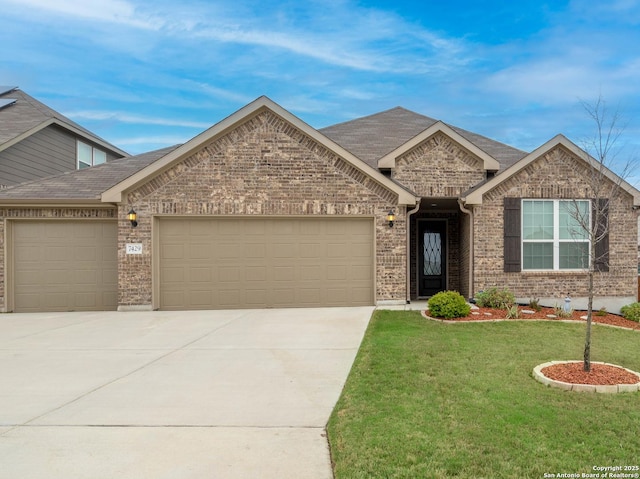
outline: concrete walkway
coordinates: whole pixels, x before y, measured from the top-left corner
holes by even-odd
[[[145,478],[307,478],[320,479],[333,477],[324,427],[339,396],[374,307],[356,308],[176,312],[10,314],[0,316],[0,479]]]

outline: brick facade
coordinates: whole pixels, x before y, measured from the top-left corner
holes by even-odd
[[[457,197],[480,182],[484,179],[484,172],[483,161],[460,146],[454,141],[440,132],[435,134],[410,151],[396,159],[396,165],[392,175],[393,179],[423,197]]]
[[[375,293],[377,301],[404,301],[406,297],[406,242],[405,207],[397,208],[397,194],[389,190],[272,112],[265,111],[248,120],[128,194],[126,201],[119,209],[119,216],[123,218],[132,206],[138,214],[138,228],[123,225],[119,231],[119,305],[124,306],[152,305],[152,262],[153,250],[152,221],[154,217],[166,215],[231,216],[307,216],[311,215],[362,216],[375,218],[376,284]],[[142,243],[144,253],[140,255],[124,255],[124,243]],[[390,208],[394,208],[397,219],[392,229],[387,225],[386,216]]]
[[[122,309],[159,307],[157,251],[159,218],[168,216],[229,217],[344,217],[372,218],[375,226],[375,302],[402,302],[417,295],[419,228],[421,220],[446,220],[447,289],[460,291],[465,297],[492,286],[511,289],[519,298],[542,297],[585,296],[587,276],[581,272],[504,272],[503,230],[504,198],[565,199],[607,197],[595,194],[586,183],[588,168],[569,141],[562,140],[535,160],[525,155],[524,167],[502,182],[500,174],[485,184],[484,161],[439,131],[395,159],[391,179],[422,198],[421,207],[414,210],[407,226],[407,205],[415,198],[366,166],[350,156],[283,111],[267,105],[229,118],[185,146],[195,150],[171,150],[145,162],[139,169],[123,169],[122,177],[110,176],[101,184],[100,167],[79,172],[47,182],[7,190],[0,198],[7,206],[0,206],[0,309],[7,310],[5,257],[12,258],[4,243],[11,238],[7,225],[22,219],[118,219],[118,304]],[[631,211],[635,198],[622,189],[610,197],[609,272],[597,273],[595,287],[597,296],[635,297],[637,290],[637,214]],[[110,202],[99,207],[83,206],[29,207],[29,202],[60,204],[67,200],[96,204],[101,197]],[[126,243],[142,243],[143,254],[126,255]],[[138,226],[133,229],[126,218],[131,207],[138,213]],[[467,201],[471,215],[461,209],[456,201],[465,194]],[[397,219],[390,229],[386,215],[393,208]],[[369,136],[356,145],[368,152]],[[510,151],[514,162],[520,152]],[[58,191],[64,187],[68,198]]]
[[[484,195],[483,204],[474,208],[475,245],[474,266],[474,287],[476,292],[493,286],[509,288],[519,298],[554,297],[562,298],[569,292],[573,298],[587,296],[587,274],[578,272],[524,272],[504,273],[503,268],[503,206],[505,197],[552,199],[590,199],[596,197],[585,178],[589,178],[589,167],[562,147],[558,146],[532,162],[515,175]],[[637,292],[635,288],[637,272],[634,260],[637,248],[637,216],[631,213],[633,202],[632,196],[620,189],[611,195],[612,183],[607,182],[606,189],[610,192],[599,196],[610,197],[609,216],[609,272],[596,273],[594,286],[596,296],[635,296]]]

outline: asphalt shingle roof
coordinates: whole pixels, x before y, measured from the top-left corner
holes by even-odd
[[[99,200],[102,193],[166,155],[179,146],[174,146],[127,158],[124,158],[86,169],[69,172],[46,178],[25,183],[0,191],[0,201],[23,200]],[[324,128],[319,131],[376,169],[378,160],[437,122],[437,120],[398,107],[380,113],[331,126]],[[474,133],[451,126],[459,134],[496,159],[500,164],[502,170],[524,157],[527,153]],[[49,115],[56,112],[34,100],[32,108],[41,111],[42,115]],[[23,128],[37,121],[33,112],[30,118],[23,119]],[[21,93],[25,103],[29,103],[28,96]],[[8,133],[0,131],[0,138]],[[17,89],[9,94],[15,96]]]
[[[401,107],[397,107],[379,113],[323,128],[319,131],[362,160],[377,169],[377,161],[384,156],[402,145],[438,121],[434,119],[408,110]],[[454,126],[448,125],[456,132],[496,159],[500,164],[502,170],[524,157],[528,153]]]
[[[100,165],[80,170],[72,171],[42,179],[20,184],[0,191],[0,200],[48,200],[65,199],[94,200],[99,199],[103,192],[141,170],[155,161],[176,149],[179,145],[174,146],[126,158],[116,160]]]

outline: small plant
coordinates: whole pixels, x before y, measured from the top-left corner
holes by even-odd
[[[518,306],[519,305],[514,304],[512,305],[508,305],[507,308],[506,319],[516,319],[520,318],[520,312]]]
[[[573,310],[566,311],[564,308],[558,305],[554,305],[554,314],[559,318],[568,318],[572,317]]]
[[[470,307],[466,302],[463,296],[454,291],[445,291],[443,292],[439,292],[429,299],[428,303],[429,315],[440,318],[447,318],[447,319],[467,316],[470,312]]]
[[[640,302],[636,302],[631,304],[623,306],[621,309],[622,316],[626,319],[634,321],[640,322]]]
[[[606,307],[602,307],[594,314],[597,316],[602,317],[607,316],[608,312],[607,313]]]
[[[539,304],[539,298],[531,298],[528,305],[530,309],[531,309],[537,312],[540,312],[542,308],[541,307]]]
[[[500,290],[494,286],[485,291],[478,292],[475,297],[476,302],[479,307],[495,308],[500,309],[507,309],[508,306],[515,304],[515,295],[507,289]]]

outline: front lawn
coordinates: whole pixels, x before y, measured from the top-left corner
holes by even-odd
[[[347,383],[328,425],[329,439],[336,478],[541,478],[561,474],[595,474],[594,466],[640,466],[640,392],[611,395],[568,392],[546,387],[532,379],[532,369],[538,364],[552,360],[581,359],[585,325],[553,322],[512,322],[445,324],[426,320],[417,312],[375,311]],[[611,362],[640,372],[640,333],[593,325],[592,360]]]

